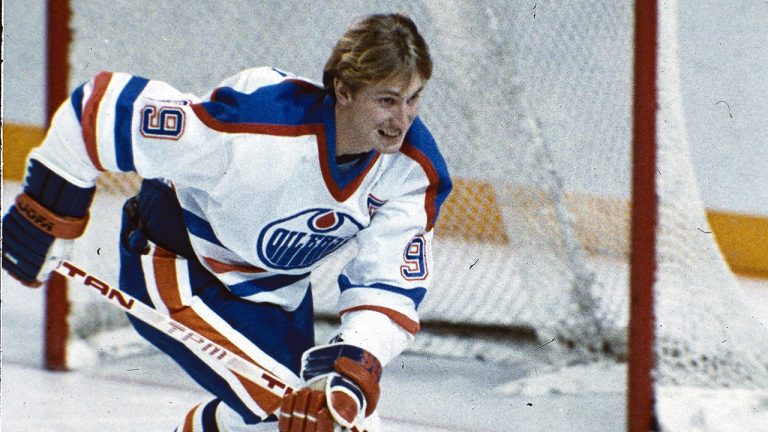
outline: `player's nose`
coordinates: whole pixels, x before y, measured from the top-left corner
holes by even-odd
[[[415,110],[409,104],[405,103],[401,103],[397,105],[394,116],[396,123],[398,127],[404,130],[409,127],[415,116]]]

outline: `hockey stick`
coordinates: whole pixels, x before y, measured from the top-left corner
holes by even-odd
[[[72,281],[98,292],[104,301],[119,308],[145,323],[177,340],[199,356],[221,364],[234,373],[257,386],[262,400],[254,401],[263,412],[258,414],[264,419],[279,409],[283,396],[294,391],[294,385],[289,384],[275,373],[256,363],[247,360],[193,330],[188,328],[172,318],[143,303],[120,289],[113,287],[69,261],[62,261],[55,271]],[[352,432],[369,432],[360,428],[352,427]],[[260,352],[264,356],[269,357],[266,353]]]

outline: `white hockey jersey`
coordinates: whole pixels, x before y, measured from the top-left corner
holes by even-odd
[[[232,77],[203,98],[181,93],[167,84],[122,73],[103,72],[74,91],[69,101],[58,112],[44,144],[32,155],[77,185],[91,185],[102,171],[135,172],[145,178],[163,178],[173,183],[182,207],[192,246],[201,262],[237,295],[258,302],[271,302],[289,310],[296,309],[309,287],[309,274],[320,262],[350,240],[357,241],[358,252],[339,275],[339,313],[368,309],[382,313],[413,335],[420,329],[417,311],[431,280],[430,245],[438,213],[452,186],[446,166],[428,129],[416,117],[398,154],[386,155],[373,151],[345,171],[336,164],[333,100],[318,85],[271,68],[252,68]]]

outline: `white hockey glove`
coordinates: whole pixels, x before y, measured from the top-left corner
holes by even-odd
[[[2,266],[8,273],[26,286],[39,287],[62,260],[67,259],[71,253],[73,240],[82,234],[88,222],[88,212],[96,188],[81,188],[67,181],[40,162],[33,159],[29,165],[24,189],[2,221]]]
[[[375,410],[380,394],[379,381],[382,371],[381,363],[372,354],[361,348],[342,343],[317,346],[305,352],[302,359],[301,379],[307,384],[295,392],[284,396],[278,426],[280,432],[333,432],[336,425],[349,429],[359,424]]]

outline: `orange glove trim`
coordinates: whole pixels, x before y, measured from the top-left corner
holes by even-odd
[[[16,199],[15,204],[22,217],[39,229],[57,238],[70,240],[80,237],[84,232],[89,220],[89,214],[82,218],[76,218],[60,216],[45,207],[27,194],[20,194]]]

